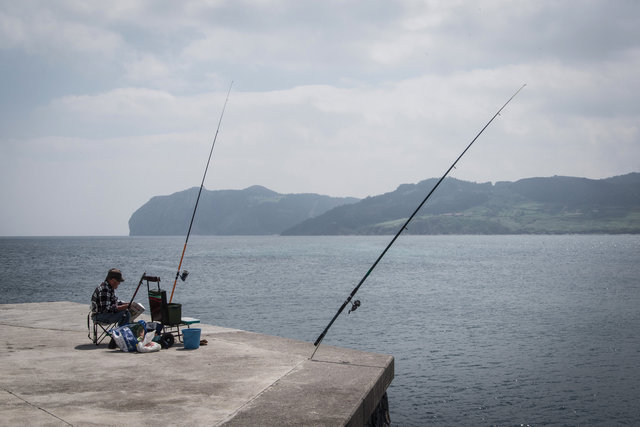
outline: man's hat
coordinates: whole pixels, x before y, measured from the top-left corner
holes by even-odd
[[[105,280],[108,280],[112,278],[118,280],[116,281],[121,282],[125,281],[120,270],[116,268],[111,268],[108,272],[107,276]]]

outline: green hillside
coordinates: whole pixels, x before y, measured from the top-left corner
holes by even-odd
[[[640,233],[640,173],[626,175],[600,180],[569,177],[531,178],[513,182],[485,183],[479,184],[448,178],[444,181],[409,225],[406,232],[410,234],[521,234]],[[287,235],[356,234],[395,234],[436,183],[437,179],[429,179],[416,184],[403,184],[393,192],[369,198],[350,205],[337,207],[315,218],[309,219],[283,232]]]

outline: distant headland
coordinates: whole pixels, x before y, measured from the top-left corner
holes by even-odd
[[[640,234],[640,172],[598,180],[560,176],[522,179],[514,182],[478,183],[446,178],[408,227],[408,234]],[[395,191],[362,199],[348,197],[340,198],[316,194],[281,194],[257,185],[241,190],[203,190],[191,234],[208,235],[380,235],[394,234],[438,180],[433,178],[414,184],[402,184]],[[154,197],[134,212],[129,221],[130,235],[185,235],[199,189],[195,187],[169,195]]]

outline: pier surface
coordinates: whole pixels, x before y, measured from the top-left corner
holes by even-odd
[[[393,378],[394,361],[392,356],[322,345],[312,360],[313,344],[294,340],[202,324],[202,336],[209,344],[194,350],[185,350],[179,342],[171,348],[153,353],[125,353],[107,348],[108,338],[99,346],[94,345],[87,336],[88,305],[68,302],[0,304],[0,359],[3,363],[0,378],[0,412],[3,425],[87,426],[98,425],[159,425],[278,426],[361,426],[365,424]]]

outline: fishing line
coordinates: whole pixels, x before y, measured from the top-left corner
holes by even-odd
[[[220,117],[209,155],[196,201],[190,223],[183,248],[171,294],[169,301],[171,303],[174,293],[178,278],[179,276],[184,282],[189,272],[185,270],[181,275],[180,271],[187,246],[192,227],[200,198],[204,184],[205,178],[208,170],[212,155],[226,107],[233,83],[233,80],[229,87],[227,94]]]
[[[335,321],[345,308],[351,301],[361,286],[400,235],[406,228],[409,223],[414,217],[430,197],[440,184],[483,132],[520,91],[527,85],[523,84],[507,101],[484,126],[463,151],[434,186],[423,200],[411,215],[401,227],[393,238],[359,282],[323,331],[318,337],[314,343],[315,348],[310,358],[312,360],[315,354],[328,331]],[[352,306],[349,312],[354,311],[360,306],[360,301],[357,300],[352,303]]]

